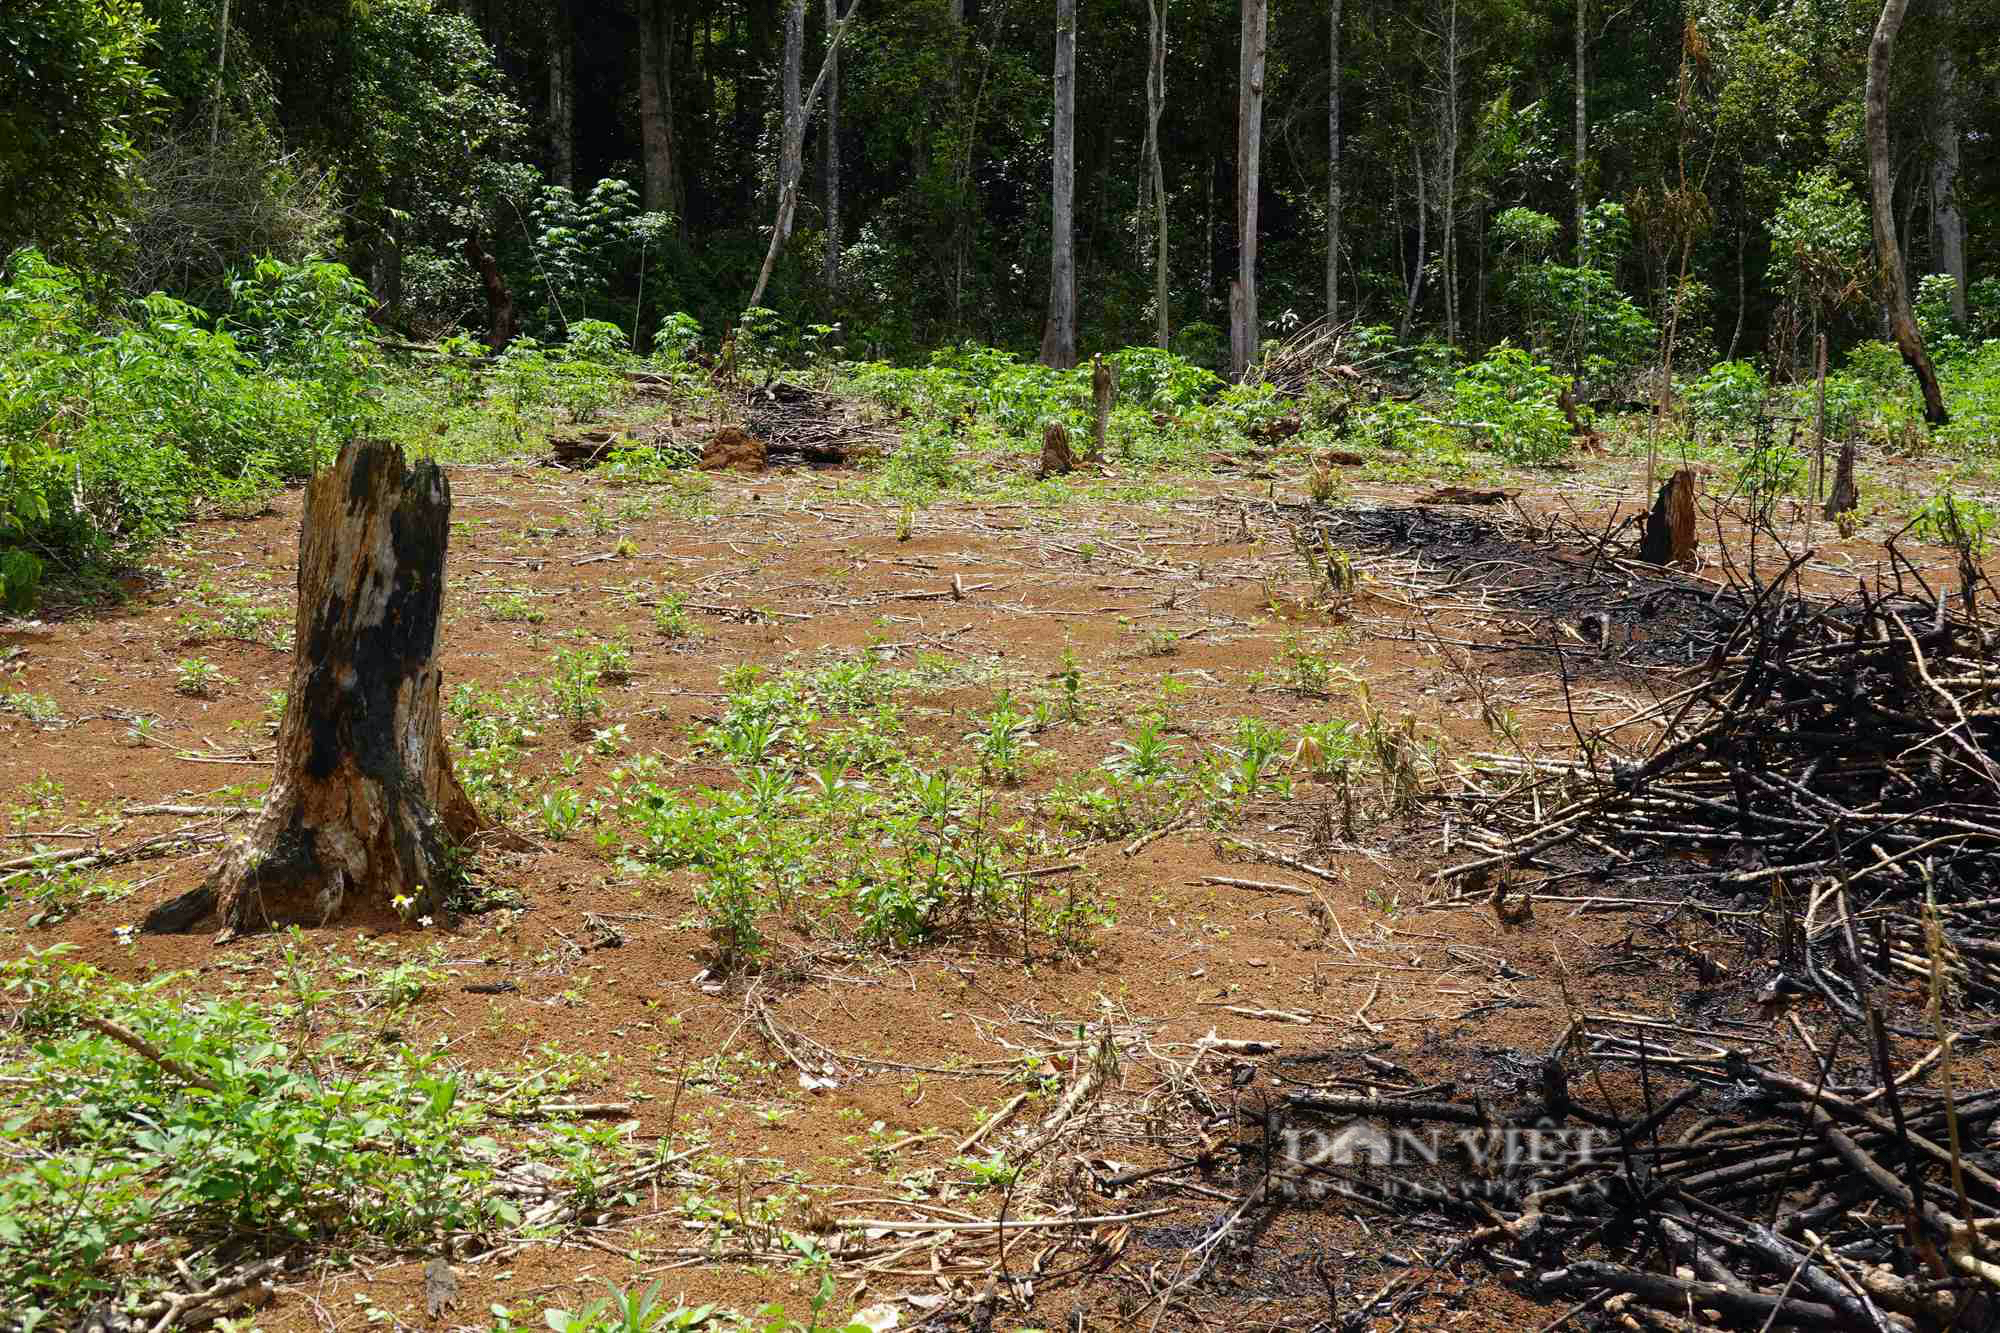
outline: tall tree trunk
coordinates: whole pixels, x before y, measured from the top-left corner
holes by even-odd
[[[1907,8],[1907,0],[1886,0],[1870,44],[1865,93],[1866,135],[1870,170],[1871,212],[1885,312],[1893,337],[1920,384],[1925,403],[1926,420],[1935,426],[1949,421],[1936,374],[1911,311],[1906,280],[1893,211],[1893,185],[1890,167],[1887,104],[1894,43]]]
[[[783,26],[783,53],[781,65],[781,132],[778,189],[781,195],[789,190],[795,196],[803,175],[803,119],[801,87],[806,0],[788,0]],[[780,208],[779,216],[785,239],[789,240],[795,213]],[[830,72],[838,54],[830,47],[825,61]]]
[[[375,919],[439,914],[454,877],[454,848],[479,828],[479,817],[454,776],[441,725],[441,673],[435,661],[444,583],[451,494],[443,471],[432,461],[407,468],[400,447],[380,440],[353,443],[307,484],[301,526],[294,662],[286,710],[277,737],[275,771],[261,812],[247,837],[224,853],[203,885],[148,914],[147,931],[186,931],[214,911],[229,935],[271,924],[323,924],[351,908],[371,909]]]
[[[1738,199],[1736,225],[1736,318],[1724,360],[1735,361],[1745,324],[1747,311],[1747,285],[1746,258],[1748,227],[1748,217],[1741,161],[1739,157],[1738,164]]]
[[[777,206],[768,249],[747,307],[760,305],[777,262],[791,233],[803,168],[803,138],[811,111],[826,85],[841,42],[858,12],[859,0],[850,0],[847,14],[829,31],[827,53],[809,92],[799,96],[798,60],[802,55],[805,0],[790,0],[786,21],[787,69],[784,76],[785,103],[779,169]]]
[[[827,59],[828,68],[825,118],[821,134],[825,211],[825,241],[823,263],[823,282],[830,292],[838,288],[841,245],[841,219],[839,133],[839,102],[840,80],[837,48],[830,48]],[[838,25],[838,0],[825,0],[826,29],[830,35]]]
[[[1412,146],[1416,194],[1415,207],[1417,230],[1415,256],[1408,283],[1405,309],[1398,335],[1400,339],[1407,339],[1418,305],[1426,269],[1428,212],[1425,189],[1425,171],[1420,146],[1413,135]]]
[[[1446,343],[1455,346],[1458,341],[1458,281],[1456,248],[1457,194],[1460,128],[1459,96],[1461,58],[1457,0],[1447,0],[1443,34],[1444,80],[1439,103],[1439,174],[1436,194],[1441,233],[1441,283],[1444,300]]]
[[[399,314],[403,289],[402,255],[397,223],[389,219],[380,231],[371,258],[371,290],[381,308],[381,319],[393,324]]]
[[[1157,345],[1164,350],[1170,345],[1169,252],[1167,202],[1159,130],[1165,99],[1167,36],[1165,23],[1168,0],[1148,0],[1150,27],[1149,61],[1147,84],[1147,154],[1150,165],[1150,190],[1155,208],[1155,336]]]
[[[1212,307],[1215,289],[1215,183],[1220,166],[1212,154],[1208,164],[1204,218],[1203,261],[1204,265],[1200,309],[1204,319]]]
[[[966,115],[958,151],[951,202],[951,327],[955,337],[960,333],[965,281],[971,235],[969,193],[974,131],[985,86],[983,78]],[[951,49],[947,70],[947,97],[954,114],[958,113],[963,76],[963,63],[967,46],[965,0],[949,0],[947,16]]]
[[[1329,159],[1328,217],[1325,267],[1326,275],[1326,317],[1329,322],[1337,322],[1339,315],[1339,264],[1341,240],[1342,187],[1341,164],[1342,149],[1341,102],[1343,75],[1341,49],[1342,0],[1332,0],[1330,11],[1330,80],[1328,109]]]
[[[1955,60],[1946,38],[1934,55],[1934,83],[1937,106],[1931,123],[1936,140],[1931,179],[1936,267],[1954,280],[1951,298],[1954,319],[1962,325],[1967,319],[1966,220],[1956,193],[1961,159],[1960,133],[1957,118],[1957,86]],[[1948,25],[1951,15],[1951,0],[1941,0],[1937,10],[1940,21]]]
[[[549,37],[548,80],[550,159],[550,181],[566,189],[574,190],[574,154],[575,32],[570,0],[555,0]]]
[[[212,154],[219,145],[220,123],[225,96],[226,65],[230,19],[230,0],[222,0],[218,22],[218,51],[209,148]]]
[[[1260,352],[1260,329],[1256,288],[1259,190],[1268,0],[1242,0],[1242,29],[1240,49],[1237,190],[1237,214],[1240,299],[1233,301],[1231,340],[1233,378],[1242,379]]]
[[[1585,222],[1588,206],[1588,171],[1587,85],[1588,23],[1587,0],[1576,0],[1574,47],[1574,110],[1573,114],[1575,243],[1578,266],[1584,265]]]
[[[1053,83],[1053,167],[1050,295],[1040,359],[1046,365],[1062,370],[1076,365],[1076,301],[1073,226],[1075,164],[1074,146],[1076,0],[1058,0]]]
[[[649,211],[683,213],[673,117],[672,28],[669,0],[638,0],[640,56],[640,125],[643,162],[643,206]]]

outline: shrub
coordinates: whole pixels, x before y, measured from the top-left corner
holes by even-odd
[[[1968,354],[1975,345],[1966,336],[1966,329],[1953,317],[1952,300],[1955,281],[1949,274],[1933,273],[1920,277],[1914,303],[1914,314],[1927,350],[1938,367],[1942,368]]]
[[[1983,558],[1991,535],[2000,521],[1992,508],[1978,501],[1957,496],[1948,484],[1945,489],[1928,501],[1916,514],[1910,526],[1911,532],[1922,539],[1951,547],[1963,546],[1975,559]]]
[[[1738,360],[1717,363],[1690,387],[1686,394],[1688,408],[1696,420],[1722,427],[1743,428],[1753,422],[1767,394],[1764,378],[1751,363]]]
[[[134,294],[164,289],[207,305],[226,294],[230,271],[268,256],[299,265],[325,252],[338,240],[340,222],[336,172],[307,165],[302,154],[286,151],[275,135],[256,120],[231,117],[221,122],[221,136],[211,140],[209,123],[181,124],[153,141],[136,174],[130,270],[124,280]],[[453,266],[469,288],[472,277],[461,259]],[[211,96],[205,74],[199,96]]]
[[[1150,347],[1129,347],[1106,357],[1116,371],[1118,402],[1175,414],[1189,410],[1213,397],[1223,386],[1223,382],[1208,369],[1184,356]]]
[[[373,347],[359,331],[358,286],[338,265],[286,266],[270,260],[232,285],[232,304],[224,326],[197,308],[158,293],[136,302],[122,318],[100,320],[76,277],[29,250],[16,255],[0,297],[0,546],[36,545],[63,562],[129,552],[159,537],[203,499],[233,502],[309,472],[372,419]]]
[[[1553,218],[1527,208],[1509,208],[1494,218],[1493,233],[1512,257],[1506,266],[1506,291],[1535,350],[1593,380],[1606,380],[1628,371],[1656,350],[1659,333],[1652,320],[1616,286],[1614,267],[1628,243],[1629,229],[1619,204],[1598,204],[1586,219],[1586,261],[1577,267],[1559,264],[1546,257],[1560,228]]]
[[[668,214],[641,212],[638,190],[624,180],[609,178],[599,180],[582,201],[563,186],[546,186],[530,214],[534,263],[532,284],[546,304],[531,323],[542,334],[588,318],[631,317],[636,328],[644,328],[640,299],[651,309],[671,308],[677,295],[663,259],[673,220]]]
[[[0,609],[16,615],[24,615],[32,611],[36,603],[45,566],[39,557],[25,550],[8,550],[0,553]]]
[[[244,273],[231,275],[228,284],[230,303],[222,323],[240,349],[265,371],[291,376],[312,387],[313,407],[333,424],[336,438],[351,439],[370,412],[366,394],[380,384],[380,368],[374,350],[368,314],[373,302],[367,287],[340,264],[318,262],[293,265],[265,257]]]
[[[1494,451],[1510,461],[1520,463],[1547,463],[1559,460],[1569,452],[1571,437],[1567,419],[1558,404],[1562,383],[1552,370],[1530,357],[1525,351],[1502,343],[1483,360],[1459,371],[1454,382],[1455,409],[1462,419],[1483,423],[1492,429]]]
[[[700,324],[693,316],[684,312],[674,312],[663,317],[656,333],[653,346],[653,356],[662,363],[672,364],[687,361],[699,347],[701,336]]]

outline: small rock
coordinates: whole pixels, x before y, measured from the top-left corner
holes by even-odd
[[[1251,956],[1244,959],[1245,966],[1254,967],[1263,967],[1267,965],[1267,960],[1260,956]]]

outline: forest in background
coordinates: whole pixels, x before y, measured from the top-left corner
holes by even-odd
[[[1646,456],[1749,447],[1759,476],[1803,477],[1801,457],[1764,458],[1771,414],[1815,422],[1814,436],[1960,451],[1938,501],[1947,512],[2000,431],[2000,286],[1987,219],[2000,201],[1992,0],[1573,3],[1341,0],[1324,6],[992,0],[516,0],[352,0],[310,7],[266,0],[23,0],[0,20],[0,600],[22,610],[50,564],[72,573],[139,550],[204,504],[240,505],[309,473],[360,432],[455,440],[441,413],[500,403],[487,434],[593,419],[636,357],[683,379],[711,367],[817,367],[876,397],[890,368],[945,377],[904,382],[889,395],[918,417],[1009,397],[1001,437],[1033,450],[1045,416],[1089,420],[1091,354],[1158,350],[1141,379],[1174,392],[1132,404],[1122,454],[1158,458],[1201,448],[1182,412],[1279,417],[1270,357],[1303,338],[1396,391],[1304,410],[1304,449],[1355,435],[1439,476],[1468,469],[1468,450],[1535,465],[1560,459],[1618,414],[1647,413]]]
[[[29,0],[0,17],[0,103],[13,130],[0,145],[0,250],[29,243],[137,294],[158,289],[213,308],[229,271],[261,256],[338,258],[368,282],[378,321],[428,337],[487,321],[468,239],[494,254],[531,332],[589,315],[650,340],[663,314],[685,310],[716,331],[749,306],[786,164],[786,70],[820,71],[835,5],[792,4],[587,0],[351,0],[316,6],[259,0]],[[1784,374],[1811,361],[1811,334],[1824,328],[1835,350],[1885,335],[1872,291],[1862,99],[1875,6],[1834,0],[1521,3],[1516,0],[1344,0],[1269,13],[1255,219],[1263,338],[1329,313],[1474,352],[1501,340],[1547,345],[1569,307],[1601,303],[1592,350],[1636,366],[1671,322],[1682,365],[1750,357]],[[961,339],[1029,349],[1042,335],[1050,288],[1053,65],[1060,7],[1003,0],[855,0],[848,30],[798,133],[803,178],[792,235],[760,303],[797,327],[837,324],[851,355],[908,360]],[[1074,267],[1081,341],[1093,347],[1156,341],[1221,365],[1237,258],[1241,7],[1196,0],[1086,4],[1074,20]],[[1925,0],[1911,8],[1898,40],[1889,103],[1897,228],[1913,291],[1925,276],[1961,326],[2000,318],[1989,218],[1997,202],[1994,10],[1989,0]]]

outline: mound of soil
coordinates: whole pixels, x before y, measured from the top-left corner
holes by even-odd
[[[736,426],[724,426],[716,432],[705,447],[699,465],[702,470],[756,473],[764,471],[767,464],[766,443]]]

